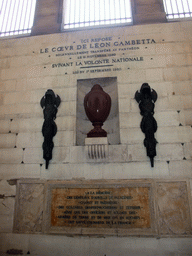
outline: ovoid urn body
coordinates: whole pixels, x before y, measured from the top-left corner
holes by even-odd
[[[107,137],[107,132],[103,129],[101,127],[106,120],[110,112],[111,106],[111,99],[109,95],[105,92],[103,90],[101,86],[97,84],[92,87],[92,88],[90,92],[85,96],[84,101],[84,106],[86,114],[89,119],[94,127],[87,135],[87,137]]]

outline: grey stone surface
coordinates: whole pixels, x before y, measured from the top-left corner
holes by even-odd
[[[13,186],[9,185],[10,184],[6,181],[8,180],[0,180],[0,193],[1,195],[10,196],[15,196],[16,194],[16,186],[12,185]]]
[[[22,250],[24,256],[30,255],[26,253],[29,252],[31,256],[59,256],[63,255],[68,256],[83,256],[87,255],[96,256],[100,255],[121,256],[136,256],[134,255],[145,256],[191,256],[192,247],[191,238],[164,238],[158,239],[154,238],[120,237],[106,237],[108,238],[84,237],[81,238],[77,237],[72,237],[48,235],[41,235],[19,234],[12,234],[0,234],[0,256],[7,256],[6,251],[14,248]]]

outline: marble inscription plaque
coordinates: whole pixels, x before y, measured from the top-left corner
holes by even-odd
[[[158,198],[157,201],[159,218],[159,222],[160,234],[168,234],[181,235],[185,235],[190,233],[190,221],[188,195],[187,190],[187,186],[186,182],[160,182],[162,183],[157,183],[157,194]]]
[[[20,183],[18,186],[18,194],[16,208],[16,216],[14,224],[14,231],[16,232],[27,233],[42,232],[43,213],[44,191],[44,184],[32,183]]]
[[[107,188],[52,188],[51,193],[51,226],[56,227],[81,228],[119,228],[123,229],[136,228],[150,228],[151,226],[150,208],[149,199],[149,187],[111,187]]]

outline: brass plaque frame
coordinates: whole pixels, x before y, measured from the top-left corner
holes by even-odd
[[[114,235],[118,236],[137,235],[156,235],[157,231],[155,222],[154,199],[154,190],[152,182],[134,181],[127,180],[119,181],[115,180],[101,181],[59,181],[50,181],[47,185],[47,193],[45,229],[45,233],[57,233],[73,235]]]

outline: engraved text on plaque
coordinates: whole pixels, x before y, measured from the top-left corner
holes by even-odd
[[[110,188],[53,188],[51,195],[51,227],[66,227],[99,228],[150,228],[151,224],[149,198],[149,187],[119,187],[117,188],[114,187]]]

